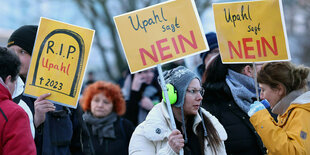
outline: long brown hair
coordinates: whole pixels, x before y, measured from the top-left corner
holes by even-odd
[[[211,150],[215,153],[213,154],[217,154],[217,150],[220,146],[221,144],[221,140],[217,131],[213,125],[210,119],[203,114],[202,113],[203,117],[203,121],[205,122],[200,122],[197,127],[196,130],[198,137],[202,154],[204,153],[204,149],[205,143],[204,145],[204,141],[206,138],[211,147]],[[204,123],[207,131],[207,135],[205,138],[204,133],[204,131],[202,123]]]

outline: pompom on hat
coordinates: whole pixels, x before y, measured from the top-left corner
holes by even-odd
[[[25,51],[31,55],[33,50],[35,40],[38,27],[39,26],[33,25],[24,25],[13,32],[8,41],[7,47],[9,47],[13,45],[16,45],[20,47],[25,50]]]

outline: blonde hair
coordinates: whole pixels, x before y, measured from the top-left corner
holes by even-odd
[[[286,89],[286,94],[287,94],[295,90],[306,88],[307,82],[307,78],[310,70],[309,68],[302,65],[298,66],[296,66],[290,62],[271,62],[263,65],[260,71],[259,71],[257,79],[259,83],[267,84],[268,85],[272,88],[276,88],[279,84],[283,84],[283,85]]]

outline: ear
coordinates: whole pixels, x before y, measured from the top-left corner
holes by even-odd
[[[246,65],[243,70],[242,73],[247,76],[252,77],[253,77],[253,70],[251,66],[250,65]]]
[[[284,85],[282,84],[278,84],[276,88],[277,90],[278,95],[282,97],[286,95],[286,89]]]
[[[11,83],[12,77],[13,76],[9,75],[5,78],[4,82],[7,86],[9,83],[10,81]]]

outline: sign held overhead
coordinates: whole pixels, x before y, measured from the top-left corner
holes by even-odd
[[[199,17],[193,0],[172,0],[167,2],[166,2],[131,12],[115,17],[114,18],[116,25],[126,57],[131,73],[133,73],[153,67],[158,64],[162,64],[183,58],[190,55],[205,51],[209,49],[207,44]]]
[[[49,93],[53,94],[46,99],[48,99],[55,103],[65,106],[76,108],[86,66],[94,33],[94,30],[79,27],[46,18],[41,18],[37,34],[31,62],[25,88],[25,94],[32,96],[39,96],[43,94]]]
[[[257,62],[291,60],[290,55],[287,37],[281,0],[262,0],[260,1],[239,2],[229,3],[223,3],[213,4],[213,9],[215,18],[215,22],[220,52],[223,63],[234,63]]]

